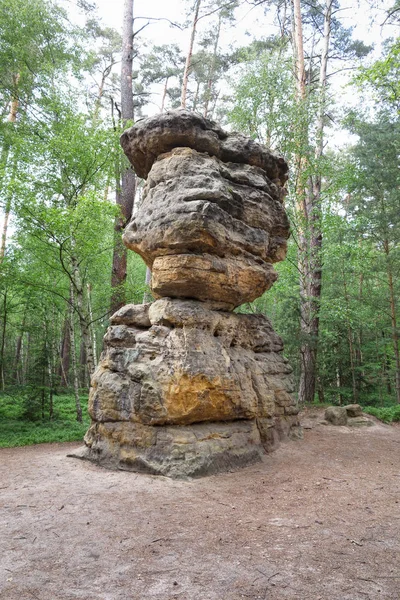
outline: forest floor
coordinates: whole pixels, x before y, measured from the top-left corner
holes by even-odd
[[[124,472],[110,472],[66,456],[78,443],[50,444],[0,450],[0,600],[173,600],[236,600],[240,599],[295,600],[400,600],[400,423],[355,429],[320,425],[321,411],[314,409],[303,414],[305,440],[286,443],[259,464],[239,471],[186,482]]]

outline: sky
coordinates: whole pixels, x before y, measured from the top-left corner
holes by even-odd
[[[167,20],[182,23],[187,17],[187,11],[193,3],[188,0],[134,0],[135,30],[147,22],[145,18],[155,19],[141,34],[141,38],[150,46],[154,44],[178,43],[185,55],[189,45],[190,28],[183,29],[172,28]],[[381,27],[385,17],[385,9],[392,5],[394,0],[376,0],[378,6],[372,11],[370,0],[339,0],[341,9],[338,15],[344,26],[354,28],[353,37],[361,39],[368,45],[372,44],[376,47],[368,59],[372,62],[380,56],[382,39],[394,34],[393,27],[388,25]],[[270,16],[265,16],[262,7],[254,8],[242,0],[242,6],[236,12],[236,24],[226,32],[221,41],[222,47],[247,45],[253,37],[261,38],[277,32]],[[121,31],[123,7],[123,0],[96,0],[99,16],[105,24]],[[356,106],[359,101],[353,90],[345,86],[349,79],[349,73],[345,71],[340,78],[336,77],[336,89],[332,91],[336,99],[350,105]],[[348,134],[341,131],[333,132],[330,142],[331,147],[338,148],[349,140]],[[158,111],[159,107],[155,103],[147,108],[147,114]],[[206,27],[211,19],[204,19],[201,26]]]
[[[341,10],[340,16],[344,25],[354,27],[354,36],[379,45],[382,38],[396,33],[393,26],[387,25],[381,27],[385,17],[385,9],[392,5],[394,0],[379,0],[375,9],[371,12],[371,3],[364,0],[340,0]],[[185,9],[191,4],[186,0],[134,0],[134,13],[140,24],[145,23],[144,17],[150,17],[156,19],[167,19],[180,23],[186,18]],[[244,43],[247,38],[246,31],[261,37],[273,32],[273,27],[267,23],[268,30],[266,32],[266,20],[260,8],[252,10],[250,6],[243,6],[235,28],[228,35],[224,43]],[[189,29],[182,33],[177,29],[171,29],[166,21],[155,22],[146,30],[144,37],[158,44],[167,43],[174,41],[187,47],[189,42]],[[120,31],[122,23],[123,0],[96,0],[99,15],[106,24]],[[371,24],[371,13],[376,17],[376,21]]]

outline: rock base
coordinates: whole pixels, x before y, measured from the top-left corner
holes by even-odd
[[[113,316],[105,338],[104,350],[98,367],[93,376],[89,400],[89,411],[93,422],[85,437],[85,447],[78,456],[108,467],[180,478],[201,476],[242,467],[260,460],[264,453],[275,449],[281,440],[301,436],[296,403],[293,394],[294,384],[291,367],[282,355],[282,341],[273,330],[269,320],[263,315],[237,314],[214,309],[214,305],[195,301],[164,298],[148,305],[127,305]]]
[[[165,476],[178,479],[184,479],[209,475],[241,468],[260,461],[263,454],[259,432],[255,421],[239,421],[230,423],[204,423],[187,426],[145,426],[132,423],[109,423],[92,425],[85,436],[85,446],[72,456],[79,458],[87,459],[103,467]]]

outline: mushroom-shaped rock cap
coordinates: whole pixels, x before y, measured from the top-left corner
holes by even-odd
[[[140,121],[121,135],[121,144],[126,155],[130,161],[139,177],[146,178],[158,156],[178,147],[186,147],[215,156],[224,162],[243,163],[258,167],[264,170],[268,178],[283,186],[287,179],[288,166],[283,158],[274,154],[270,150],[238,132],[227,133],[216,123],[197,114],[184,109],[169,111]]]

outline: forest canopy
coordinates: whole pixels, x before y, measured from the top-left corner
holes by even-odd
[[[390,3],[379,10],[365,2],[357,10],[367,12],[375,33],[358,40],[346,17],[346,6],[338,0],[318,1],[180,0],[178,16],[159,14],[166,21],[164,38],[151,34],[157,18],[133,12],[133,23],[126,11],[130,0],[120,1],[121,25],[117,30],[104,23],[93,3],[43,0],[2,0],[0,4],[0,197],[2,216],[0,255],[0,386],[5,398],[23,398],[22,414],[31,419],[53,419],[64,393],[74,393],[77,419],[82,420],[81,396],[98,361],[109,316],[121,303],[151,300],[144,261],[121,246],[121,233],[140,200],[143,182],[133,174],[118,143],[122,131],[138,119],[181,106],[241,132],[283,154],[291,167],[286,202],[292,230],[287,259],[278,265],[279,280],[266,295],[238,310],[265,313],[283,338],[287,355],[295,370],[300,402],[360,403],[364,406],[389,407],[400,403],[399,299],[400,285],[400,139],[399,135],[400,77],[399,5]],[[244,34],[254,19],[264,25]]]

